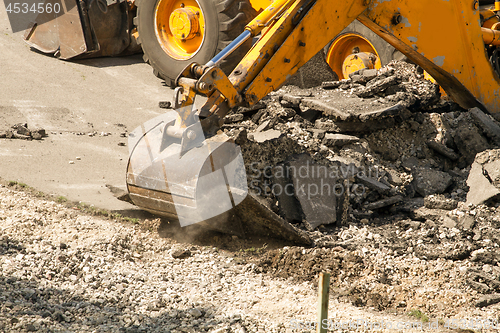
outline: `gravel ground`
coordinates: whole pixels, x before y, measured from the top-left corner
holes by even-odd
[[[38,331],[43,332],[293,332],[298,322],[311,322],[315,319],[318,258],[327,262],[333,272],[329,316],[335,323],[361,319],[373,322],[418,322],[417,316],[409,317],[405,313],[410,307],[438,315],[441,329],[448,317],[493,319],[498,317],[499,311],[496,305],[483,309],[475,308],[472,302],[476,294],[462,284],[466,269],[471,265],[468,261],[421,260],[411,255],[392,255],[371,247],[361,250],[285,247],[261,252],[253,248],[236,251],[221,250],[211,246],[199,246],[159,237],[158,233],[145,230],[155,224],[147,221],[140,225],[93,217],[62,205],[7,186],[1,186],[0,195],[0,332]],[[355,237],[367,242],[378,235],[352,228],[339,231],[339,237],[347,239]],[[379,311],[381,302],[375,295],[386,295],[403,310]],[[365,289],[363,293],[341,292],[346,285]],[[279,260],[271,260],[278,256],[296,264],[280,267]],[[384,275],[401,277],[399,281],[392,282],[382,281]],[[437,309],[426,307],[426,303],[437,304]],[[429,316],[430,322],[438,318]],[[344,331],[357,329],[345,327]]]
[[[137,225],[87,216],[54,202],[34,197],[28,193],[1,186],[0,194],[0,332],[21,332],[30,331],[53,332],[290,332],[290,320],[310,321],[315,319],[316,289],[312,282],[278,278],[256,272],[256,265],[235,260],[232,254],[213,247],[204,247],[177,243],[173,240],[160,238],[156,232],[147,231]],[[332,299],[330,309],[339,318],[388,318],[377,313],[367,314],[352,306]],[[172,258],[183,254],[188,258]]]

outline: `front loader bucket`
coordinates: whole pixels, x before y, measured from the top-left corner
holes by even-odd
[[[62,0],[62,5],[57,13],[53,11],[40,13],[24,31],[24,39],[32,47],[45,53],[52,54],[61,59],[83,58],[132,54],[141,50],[132,33],[132,14],[126,2],[95,0]],[[51,4],[52,6],[59,5],[59,0],[46,0],[45,5]]]
[[[218,221],[215,229],[228,233],[242,235],[241,225],[229,219],[226,215],[247,196],[247,189],[245,168],[239,147],[230,141],[226,135],[220,134],[202,142],[199,147],[192,148],[181,157],[181,143],[172,143],[165,147],[165,128],[176,119],[177,113],[172,111],[150,121],[130,134],[129,142],[131,151],[127,173],[127,183],[130,199],[138,206],[153,213],[161,216],[178,218],[181,226],[209,221],[213,219]]]
[[[127,169],[127,186],[130,200],[139,207],[156,215],[178,219],[182,226],[200,224],[214,230],[243,237],[250,234],[281,238],[297,244],[309,245],[311,241],[307,236],[282,219],[254,195],[248,194],[246,171],[240,147],[235,144],[224,134],[218,134],[203,141],[196,147],[181,155],[181,143],[171,143],[171,138],[166,135],[166,128],[175,122],[177,114],[174,110],[154,118],[129,134],[130,156]],[[198,134],[203,135],[200,125]]]

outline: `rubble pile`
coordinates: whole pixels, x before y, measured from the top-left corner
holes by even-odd
[[[365,70],[351,76],[349,80],[337,81],[337,89],[332,89],[333,83],[328,83],[328,90],[320,88],[303,90],[290,86],[284,87],[253,108],[242,108],[230,116],[223,129],[240,145],[247,165],[248,183],[250,190],[269,199],[270,207],[288,221],[302,223],[306,229],[313,230],[322,223],[340,225],[346,221],[357,222],[366,219],[393,215],[400,211],[410,211],[407,206],[416,202],[423,207],[423,198],[443,193],[445,199],[464,202],[470,187],[473,194],[474,184],[467,184],[470,168],[477,154],[499,146],[500,126],[495,120],[479,109],[463,110],[456,104],[439,98],[439,87],[418,74],[416,66],[402,62],[394,62],[379,71]],[[489,198],[467,202],[478,204],[488,202]],[[491,184],[493,198],[495,194],[495,184]]]
[[[459,279],[453,287],[487,296],[476,297],[476,306],[486,306],[500,301],[498,285],[500,280],[498,249],[500,240],[500,124],[477,107],[467,111],[440,96],[439,87],[425,78],[413,64],[394,62],[379,70],[366,70],[355,73],[347,80],[325,83],[318,89],[301,89],[291,86],[284,87],[252,108],[241,108],[229,117],[224,129],[241,147],[247,168],[249,190],[267,199],[269,206],[285,220],[306,231],[318,247],[328,248],[329,255],[322,259],[318,251],[287,255],[292,250],[271,252],[259,265],[259,270],[280,276],[294,276],[305,281],[322,270],[337,272],[344,262],[340,254],[337,266],[333,267],[331,249],[357,251],[366,255],[360,261],[360,275],[352,273],[353,280],[338,279],[341,294],[349,295],[355,304],[371,304],[367,298],[365,277],[376,272],[374,266],[388,264],[375,258],[392,256],[391,273],[386,272],[380,286],[391,287],[403,276],[410,278],[408,262],[414,260],[440,260],[454,268]],[[415,295],[408,290],[405,299],[396,300],[387,289],[376,308],[398,308],[400,304],[425,306],[424,302],[415,303]],[[461,260],[463,265],[453,266]],[[301,266],[306,260],[310,265]],[[431,307],[427,311],[437,311]]]
[[[0,131],[0,138],[14,139],[33,140],[41,140],[42,138],[47,136],[45,129],[40,128],[32,129],[28,129],[28,125],[25,123],[21,123],[13,125],[10,129],[4,131]]]

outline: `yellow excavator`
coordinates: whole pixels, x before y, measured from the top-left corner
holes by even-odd
[[[175,215],[186,225],[215,218],[220,220],[222,213],[245,204],[248,200],[244,165],[239,150],[220,129],[228,112],[234,107],[254,105],[271,92],[281,87],[286,80],[356,19],[430,74],[454,101],[464,108],[477,107],[500,119],[500,88],[498,58],[500,39],[499,1],[489,8],[480,7],[479,1],[451,0],[358,0],[342,1],[320,0],[276,0],[249,23],[238,37],[206,64],[193,62],[184,68],[175,80],[174,110],[150,121],[132,134],[131,154],[127,174],[127,182],[130,197],[135,204],[154,213],[166,216]],[[219,65],[252,38],[259,38],[230,74],[226,75]],[[195,97],[204,95],[206,99],[199,108],[194,108]],[[369,58],[370,54],[358,49],[357,58]],[[244,219],[251,209],[239,215]]]
[[[131,134],[129,144],[131,151],[127,172],[127,183],[130,199],[138,206],[159,215],[179,217],[182,226],[205,221],[231,221],[229,214],[241,207],[246,207],[239,215],[239,223],[255,223],[259,218],[264,226],[272,219],[271,213],[262,210],[257,200],[248,194],[244,165],[239,148],[220,129],[228,112],[234,107],[254,105],[271,92],[278,89],[311,58],[324,48],[331,49],[337,37],[356,20],[414,63],[420,66],[436,80],[450,98],[464,108],[478,107],[500,120],[500,70],[499,61],[500,29],[500,1],[486,3],[475,0],[353,0],[343,1],[321,0],[275,0],[241,29],[241,33],[209,61],[198,61],[197,54],[187,54],[183,60],[190,63],[180,69],[176,67],[177,76],[171,83],[175,87],[174,110],[147,122]],[[207,39],[209,27],[196,9],[185,7],[203,8],[204,1],[177,1],[178,7],[165,9],[165,13],[175,12],[174,19],[170,15],[169,26],[156,16],[150,30],[142,29],[140,11],[138,24],[140,40],[144,38],[144,32],[156,40],[162,32],[166,40],[178,37],[195,39],[199,37],[202,47]],[[381,66],[371,49],[350,45],[346,36],[343,45],[349,52],[342,60],[339,71],[357,64],[361,67]],[[188,50],[181,40],[181,49],[173,50],[164,45],[158,52],[170,54],[194,51],[197,44]],[[236,0],[220,1],[216,7],[222,14],[230,10],[225,5],[244,3]],[[230,73],[221,69],[230,56],[240,60]],[[201,106],[193,108],[196,97],[202,95],[204,99]],[[268,228],[290,229],[289,225],[268,226]],[[145,55],[151,63],[155,63],[151,54],[145,50]],[[184,25],[175,22],[175,17],[184,20]],[[171,77],[171,73],[162,72],[158,74]],[[162,12],[157,6],[153,13]],[[221,44],[211,45],[217,50]]]
[[[168,85],[172,86],[180,70],[192,62],[205,63],[222,50],[241,33],[247,24],[272,3],[272,0],[72,0],[63,2],[64,14],[41,13],[25,31],[24,38],[29,45],[43,52],[52,54],[63,60],[79,58],[125,55],[144,50],[144,60],[152,66],[155,75],[165,80]],[[394,59],[400,59],[404,56],[358,21],[354,21],[347,27],[326,46],[324,52],[325,59],[341,80],[360,67],[378,68]],[[228,75],[242,57],[251,47],[253,40],[247,40],[240,48],[221,62],[219,66]],[[368,53],[372,58],[363,57],[355,61],[353,53]],[[46,0],[55,4],[58,0]]]

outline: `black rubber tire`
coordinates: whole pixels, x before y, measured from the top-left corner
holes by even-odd
[[[233,40],[243,32],[245,25],[253,19],[257,14],[250,4],[248,0],[196,0],[203,12],[205,19],[205,39],[201,47],[193,57],[187,60],[178,60],[171,57],[164,51],[159,43],[155,34],[154,19],[155,8],[160,0],[139,0],[137,14],[134,22],[139,32],[139,41],[144,53],[144,61],[152,66],[154,74],[165,81],[167,85],[174,87],[174,82],[179,73],[188,65],[193,62],[204,64],[210,60]],[[226,74],[231,72],[245,53],[250,49],[252,41],[250,39],[219,65]]]
[[[329,49],[334,41],[343,35],[349,33],[354,33],[359,35],[363,37],[369,41],[373,46],[377,52],[382,66],[386,65],[393,60],[407,60],[405,56],[368,28],[357,20],[355,20],[348,26],[327,45],[324,49],[325,55],[327,54]]]

